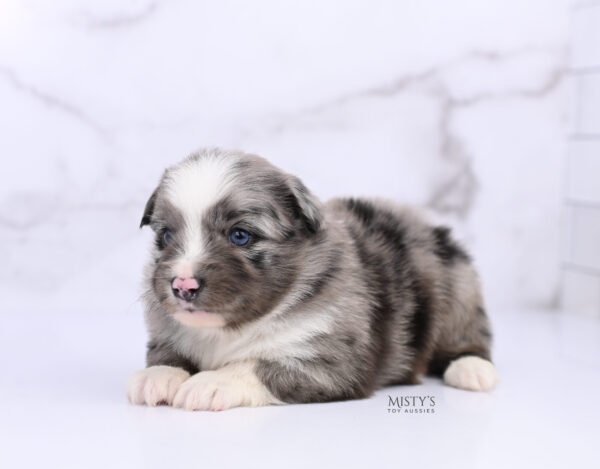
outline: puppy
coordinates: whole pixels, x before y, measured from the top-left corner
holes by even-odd
[[[416,383],[421,374],[440,375],[449,386],[476,391],[491,391],[498,378],[490,357],[491,332],[482,301],[477,275],[466,252],[451,238],[448,228],[431,226],[410,210],[387,202],[348,198],[321,203],[297,178],[285,173],[262,158],[244,153],[210,149],[197,152],[166,171],[146,205],[140,226],[149,225],[157,235],[145,276],[145,311],[149,338],[146,369],[133,374],[128,383],[128,399],[135,404],[166,404],[189,410],[221,410],[239,406],[318,402],[364,398],[383,385]]]

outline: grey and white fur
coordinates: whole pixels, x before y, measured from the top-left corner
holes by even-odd
[[[489,392],[498,380],[490,355],[491,331],[480,291],[479,280],[466,251],[453,240],[448,228],[428,224],[414,211],[387,201],[339,197],[323,204],[297,179],[257,156],[235,151],[208,149],[195,153],[166,171],[144,210],[141,226],[149,225],[157,235],[145,276],[145,310],[148,332],[147,368],[133,374],[128,383],[128,398],[135,404],[157,405],[162,403],[190,410],[221,410],[238,406],[318,402],[364,398],[385,385],[417,383],[422,374],[442,375],[446,384],[463,389]]]

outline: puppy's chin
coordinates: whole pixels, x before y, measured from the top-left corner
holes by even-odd
[[[217,328],[225,326],[225,321],[222,315],[216,313],[212,313],[200,310],[188,311],[181,309],[174,313],[173,315],[176,320],[183,325],[190,327],[203,328]]]

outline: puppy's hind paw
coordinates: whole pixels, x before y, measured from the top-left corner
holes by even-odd
[[[476,356],[465,356],[451,362],[445,372],[443,377],[444,381],[447,385],[462,389],[474,391],[491,391],[495,386],[499,380],[497,372],[493,364],[489,361]]]
[[[132,374],[129,379],[127,385],[127,396],[129,401],[133,404],[155,406],[161,404],[166,404],[171,405],[176,394],[180,387],[190,376],[188,372],[180,368],[168,366],[154,366],[138,371]]]

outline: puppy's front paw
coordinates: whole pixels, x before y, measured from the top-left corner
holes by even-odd
[[[256,376],[252,363],[232,364],[217,370],[200,372],[182,384],[174,398],[173,406],[189,410],[207,410],[218,411],[241,406],[260,406],[281,403],[265,387]]]
[[[176,394],[172,406],[194,411],[197,410],[209,410],[216,411],[223,410],[238,406],[243,404],[241,396],[245,390],[240,388],[244,385],[238,380],[231,380],[223,379],[219,375],[219,371],[208,371],[199,373],[183,383]]]
[[[466,356],[452,361],[446,370],[443,377],[445,383],[456,388],[474,391],[489,391],[493,389],[499,380],[498,375],[494,366],[491,362],[482,358],[475,356]]]
[[[155,406],[162,403],[171,405],[176,394],[181,385],[190,377],[189,373],[183,369],[169,366],[154,366],[138,371],[132,374],[129,379],[127,385],[127,395],[129,400],[132,404]]]

